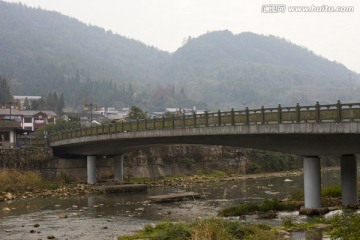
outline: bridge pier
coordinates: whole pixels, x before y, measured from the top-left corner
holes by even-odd
[[[90,184],[95,184],[96,182],[96,156],[87,156],[87,183]]]
[[[123,155],[118,155],[114,157],[114,180],[117,181],[123,181]]]
[[[321,200],[321,177],[320,158],[316,156],[307,156],[303,159],[304,181],[304,192],[305,208],[320,208],[322,207]]]
[[[342,201],[342,205],[346,206],[353,205],[358,205],[358,187],[357,182],[358,184],[357,167],[356,156],[354,155],[345,155],[341,156],[341,179]]]

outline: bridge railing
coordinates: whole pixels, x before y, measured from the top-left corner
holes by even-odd
[[[283,107],[279,105],[275,108],[266,108],[262,107],[258,109],[247,109],[235,111],[233,108],[229,111],[205,112],[200,114],[184,115],[158,118],[148,119],[142,119],[125,122],[89,127],[63,131],[49,136],[50,142],[73,138],[95,135],[125,132],[144,131],[167,129],[205,127],[230,126],[244,125],[265,124],[307,123],[336,122],[343,122],[360,121],[360,103],[348,103],[344,104],[339,101],[335,104],[321,105],[317,102],[314,106],[301,106],[298,104],[292,107]]]

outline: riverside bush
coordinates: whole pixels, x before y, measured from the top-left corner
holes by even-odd
[[[21,171],[14,169],[0,169],[0,191],[7,192],[16,192],[31,191],[39,189],[56,189],[59,187],[59,183],[55,182],[50,182],[45,180],[41,177],[40,173],[33,171]]]

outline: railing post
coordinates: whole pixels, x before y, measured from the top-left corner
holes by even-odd
[[[156,128],[156,118],[154,116],[153,121],[153,130],[157,129]]]
[[[221,126],[221,113],[219,108],[218,113],[218,126]]]
[[[246,117],[245,122],[246,125],[249,125],[250,124],[249,119],[249,111],[248,107],[246,107],[245,112],[246,116],[244,117]]]
[[[235,117],[234,108],[231,108],[231,125],[234,126],[235,124]]]
[[[118,131],[117,126],[117,122],[115,122],[115,133],[119,132]]]
[[[338,100],[336,105],[337,109],[337,119],[336,117],[337,122],[342,122],[342,118],[341,111],[342,106],[340,100]]]
[[[262,106],[261,109],[261,123],[264,124],[265,124],[265,113],[264,106]]]
[[[162,126],[164,130],[165,128],[165,116],[162,116]]]
[[[321,121],[320,116],[320,106],[319,102],[316,102],[315,108],[315,112],[316,116],[315,117],[316,122],[319,123]]]
[[[172,127],[174,130],[175,126],[175,116],[173,114],[172,119]]]
[[[205,116],[205,126],[208,127],[208,113],[206,110],[204,114]]]
[[[301,119],[300,112],[300,107],[299,103],[297,103],[296,108],[296,122],[299,123],[300,123]]]
[[[136,122],[136,130],[139,131],[139,119],[137,117]]]
[[[282,108],[280,103],[278,106],[278,122],[279,124],[282,123]]]
[[[122,120],[121,125],[121,132],[124,132],[124,122]]]
[[[144,124],[144,129],[147,130],[147,119],[145,117]]]
[[[193,118],[194,122],[193,120],[194,127],[196,127],[196,114],[197,113],[193,112]]]

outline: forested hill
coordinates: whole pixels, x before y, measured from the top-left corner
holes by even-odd
[[[101,28],[84,24],[75,19],[67,17],[58,13],[25,7],[21,5],[5,3],[0,1],[0,19],[1,53],[7,57],[1,57],[1,70],[14,74],[26,81],[37,75],[41,71],[46,70],[49,66],[51,71],[57,71],[60,75],[67,74],[74,74],[78,70],[82,73],[86,73],[91,77],[115,80],[152,80],[157,77],[160,68],[167,59],[169,54],[139,42],[112,33]]]
[[[230,106],[268,104],[284,103],[282,104],[311,103],[318,101],[333,102],[337,99],[354,100],[356,88],[359,84],[359,75],[351,71],[344,66],[321,57],[306,49],[274,36],[263,36],[248,32],[235,35],[228,31],[219,31],[205,34],[197,38],[189,39],[185,45],[173,54],[165,74],[168,78],[181,85],[192,86],[187,88],[193,96],[197,96],[201,99],[223,107]]]
[[[89,102],[94,102],[100,105],[120,107],[136,104],[150,111],[160,110],[164,107],[205,107],[205,101],[209,110],[231,107],[241,108],[245,105],[251,106],[300,103],[305,104],[317,102],[334,102],[338,99],[345,101],[358,101],[356,91],[359,84],[359,75],[352,72],[342,65],[327,60],[314,54],[308,50],[276,37],[245,33],[235,35],[228,31],[211,32],[190,40],[174,53],[169,53],[94,26],[89,26],[59,13],[30,8],[22,5],[6,3],[0,0],[0,75],[12,77],[11,86],[14,94],[23,95],[47,95],[51,90],[64,94],[66,104],[77,107]]]

